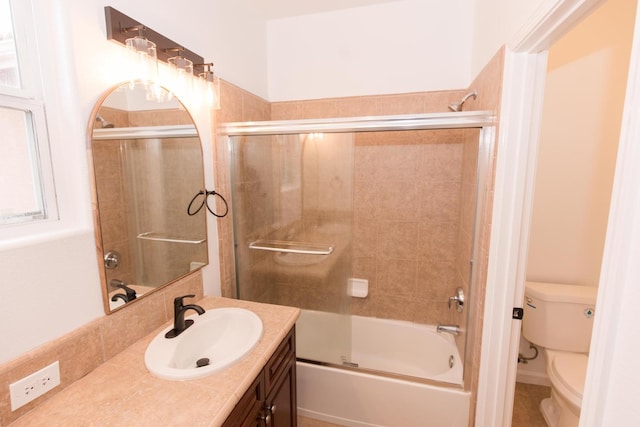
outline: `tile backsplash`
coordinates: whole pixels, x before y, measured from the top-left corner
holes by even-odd
[[[195,300],[202,298],[203,294],[202,274],[198,271],[167,286],[109,315],[101,317],[55,340],[51,341],[0,366],[0,426],[7,425],[67,386],[91,372],[100,365],[173,318],[173,298],[187,294],[196,294]],[[15,411],[11,411],[9,388],[10,384],[54,362],[60,361],[61,384],[49,392]]]

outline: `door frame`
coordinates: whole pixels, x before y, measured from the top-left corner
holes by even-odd
[[[558,0],[546,2],[506,46],[492,220],[475,422],[475,426],[511,426],[521,322],[511,318],[512,308],[521,306],[523,298],[532,203],[548,49],[559,38],[607,0]],[[624,339],[610,332],[621,327],[640,329],[639,322],[622,322],[633,314],[633,303],[624,312],[620,310],[620,297],[626,294],[639,297],[636,283],[640,282],[640,268],[625,262],[630,253],[640,253],[640,238],[627,231],[634,227],[640,230],[640,198],[636,183],[640,181],[640,168],[632,166],[640,164],[640,149],[635,141],[640,141],[640,65],[637,50],[640,46],[640,35],[636,24],[614,184],[597,304],[599,314],[595,320],[580,425],[602,425],[612,400],[607,394],[614,368],[611,362],[616,345],[623,345]]]

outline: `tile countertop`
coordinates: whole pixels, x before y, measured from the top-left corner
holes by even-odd
[[[261,318],[264,328],[263,335],[254,349],[236,364],[204,378],[186,381],[170,381],[157,378],[151,375],[144,365],[144,353],[151,340],[171,323],[167,323],[100,366],[86,376],[72,384],[11,424],[12,427],[65,425],[70,426],[204,426],[211,427],[220,426],[231,412],[239,399],[249,387],[294,324],[301,312],[297,308],[215,297],[205,297],[196,303],[206,309],[225,307],[239,307],[251,310]]]

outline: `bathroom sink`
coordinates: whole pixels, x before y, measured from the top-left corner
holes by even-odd
[[[191,326],[175,338],[165,338],[165,333],[172,329],[173,325],[168,327],[157,335],[148,346],[145,355],[145,364],[148,370],[155,376],[169,380],[186,380],[202,378],[229,366],[238,361],[253,349],[262,335],[263,327],[261,319],[254,313],[248,310],[239,308],[220,308],[208,310],[202,315],[195,314],[187,318],[195,321]]]

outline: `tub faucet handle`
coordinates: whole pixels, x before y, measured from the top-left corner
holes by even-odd
[[[454,296],[450,297],[449,298],[448,303],[448,307],[451,308],[452,302],[455,302],[457,311],[462,313],[464,306],[464,301],[465,299],[463,289],[460,287],[458,287]]]

